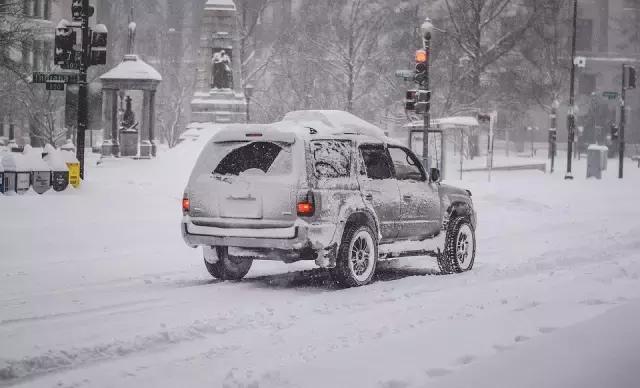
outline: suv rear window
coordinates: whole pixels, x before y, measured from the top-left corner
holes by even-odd
[[[311,154],[314,174],[318,178],[336,178],[349,177],[351,165],[351,141],[345,140],[317,140],[311,142]]]
[[[243,143],[235,142],[233,143],[226,143],[216,144],[213,151],[221,156],[224,155],[213,171],[214,174],[227,175],[235,175],[248,174],[257,175],[281,175],[291,173],[291,165],[292,161],[290,145],[280,144],[272,142],[261,142]]]

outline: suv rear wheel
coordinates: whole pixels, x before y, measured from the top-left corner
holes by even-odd
[[[205,256],[204,262],[207,269],[212,277],[222,280],[240,280],[247,274],[251,267],[253,260],[250,258],[229,256],[228,251],[228,247],[216,247],[216,253],[219,259],[214,263],[210,263]]]
[[[446,234],[445,249],[438,259],[439,268],[443,274],[460,273],[468,271],[472,269],[474,263],[476,246],[475,232],[468,218],[464,217],[454,217],[449,222]]]
[[[378,255],[378,244],[374,233],[370,226],[364,225],[350,224],[345,230],[342,239],[337,258],[336,267],[331,270],[333,278],[342,285],[348,287],[356,287],[368,284],[372,279],[375,273]]]

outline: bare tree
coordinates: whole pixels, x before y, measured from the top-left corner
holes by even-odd
[[[445,110],[451,109],[454,105],[461,104],[469,107],[483,105],[481,98],[489,90],[488,86],[497,69],[492,69],[502,58],[511,53],[518,42],[522,39],[526,32],[538,18],[539,8],[535,0],[525,4],[512,0],[444,0],[444,9],[440,12],[446,15],[444,34],[454,42],[459,59],[463,59],[457,79],[461,81],[452,85],[453,96],[447,98],[449,107]],[[449,61],[455,64],[459,61]]]

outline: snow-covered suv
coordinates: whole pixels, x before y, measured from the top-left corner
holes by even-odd
[[[476,245],[475,235],[476,219],[470,192],[439,183],[439,173],[435,168],[428,174],[412,151],[388,137],[378,128],[346,112],[334,111],[301,111],[288,114],[282,122],[266,125],[246,125],[220,130],[205,146],[196,164],[184,193],[182,233],[188,246],[204,248],[205,265],[211,275],[218,279],[238,280],[246,275],[254,260],[277,260],[289,263],[301,260],[314,260],[319,267],[330,269],[334,278],[345,286],[359,286],[371,282],[378,261],[403,256],[429,255],[437,258],[441,270],[446,273],[467,271],[473,267]]]

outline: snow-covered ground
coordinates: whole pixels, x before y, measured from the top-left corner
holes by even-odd
[[[0,198],[0,386],[49,387],[453,387],[635,387],[640,379],[640,335],[636,329],[640,316],[640,208],[637,204],[640,169],[628,162],[625,181],[615,180],[616,162],[611,163],[603,181],[584,180],[584,160],[576,162],[576,180],[567,183],[560,172],[552,176],[536,172],[497,172],[489,185],[486,173],[465,173],[462,185],[472,190],[479,216],[478,251],[474,271],[461,275],[439,276],[433,259],[411,258],[381,265],[376,283],[357,289],[337,289],[324,273],[306,262],[292,265],[258,261],[242,283],[212,281],[204,268],[199,251],[186,248],[179,233],[180,202],[186,179],[203,142],[191,140],[151,161],[107,160],[97,167],[93,159],[82,188],[65,192]],[[559,171],[564,167],[564,157],[558,157]]]

